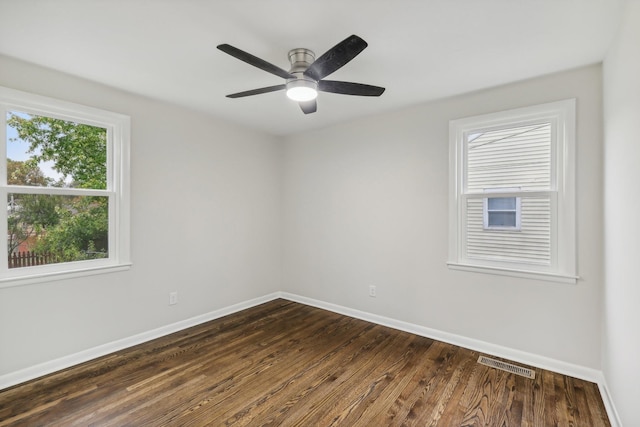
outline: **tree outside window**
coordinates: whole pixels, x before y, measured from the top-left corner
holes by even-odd
[[[82,189],[103,190],[107,188],[107,129],[50,117],[11,111],[7,113],[7,184],[11,187],[7,202],[7,247],[10,268],[38,264],[46,264],[104,258],[108,256],[108,197],[83,195],[33,194],[24,191],[21,187],[74,188]],[[20,263],[11,259],[25,258],[29,256],[29,262]],[[10,155],[17,155],[21,160],[10,159]]]

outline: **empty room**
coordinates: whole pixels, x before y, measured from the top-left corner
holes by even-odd
[[[0,0],[0,188],[8,206],[0,215],[4,240],[0,268],[0,426],[544,426],[640,426],[640,292],[632,268],[640,259],[640,191],[640,4],[637,0],[265,1],[158,0]]]

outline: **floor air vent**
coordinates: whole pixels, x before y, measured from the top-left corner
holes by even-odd
[[[504,362],[484,356],[480,356],[478,359],[478,363],[487,366],[509,372],[532,379],[535,379],[535,373],[532,369],[525,368],[508,363]]]

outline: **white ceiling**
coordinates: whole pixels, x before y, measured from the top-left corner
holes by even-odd
[[[280,135],[326,126],[342,121],[594,63],[601,61],[616,30],[620,13],[620,0],[189,0],[0,0],[0,53],[139,94],[196,109],[251,128]],[[217,44],[228,43],[288,70],[287,51],[300,46],[314,50],[318,56],[353,33],[368,41],[369,48],[329,78],[383,86],[388,90],[379,98],[359,97],[320,93],[317,113],[306,115],[280,91],[241,99],[226,99],[225,94],[283,83],[281,79],[216,50]]]

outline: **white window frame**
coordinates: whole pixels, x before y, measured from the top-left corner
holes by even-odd
[[[454,120],[450,121],[449,157],[450,161],[449,194],[449,255],[447,263],[450,269],[511,276],[575,284],[578,278],[576,269],[575,192],[575,98],[550,103]],[[478,197],[466,192],[465,185],[466,164],[465,153],[465,143],[468,135],[511,126],[514,126],[548,122],[552,124],[552,151],[551,161],[552,183],[550,191],[492,191],[492,197],[548,196],[551,200],[551,261],[549,266],[532,265],[505,261],[485,260],[465,257],[466,229],[466,209],[467,197]]]
[[[514,196],[509,198],[515,199],[515,208],[507,210],[500,210],[500,212],[515,212],[515,226],[494,226],[489,224],[489,219],[490,213],[494,212],[498,212],[498,210],[489,210],[489,199],[495,198],[499,198],[496,196],[488,196],[483,199],[483,229],[488,231],[492,230],[507,231],[521,231],[521,197]],[[493,190],[485,190],[488,192],[496,192]],[[502,196],[498,197],[501,198],[505,198]]]
[[[0,288],[125,270],[131,267],[130,256],[130,122],[129,116],[60,100],[24,92],[0,86],[0,200],[7,200],[9,194],[17,189],[24,194],[101,196],[109,198],[109,219],[108,258],[8,269],[8,253],[6,232],[0,232],[2,239],[0,243]],[[16,111],[55,118],[105,128],[107,132],[107,188],[103,190],[93,190],[69,188],[14,186],[7,186],[7,149],[6,120],[8,111]],[[7,225],[7,208],[0,210],[0,222],[6,231]]]

